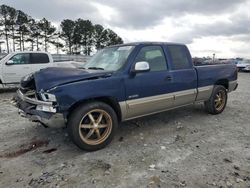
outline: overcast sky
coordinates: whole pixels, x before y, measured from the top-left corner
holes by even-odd
[[[179,42],[187,44],[190,49],[193,56],[211,56],[215,52],[217,57],[250,57],[250,0],[157,0],[98,0],[19,0],[1,0],[1,4],[6,4],[15,8],[22,10],[34,18],[40,19],[44,17],[57,24],[64,19],[78,19],[76,18],[90,19],[94,24],[99,23],[110,28],[123,38],[125,42],[140,41],[164,41]]]

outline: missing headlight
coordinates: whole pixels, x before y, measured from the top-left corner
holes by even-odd
[[[56,102],[56,96],[54,94],[46,93],[41,92],[40,94],[43,100],[43,101],[52,102]]]

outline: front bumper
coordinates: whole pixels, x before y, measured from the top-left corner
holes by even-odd
[[[23,117],[27,118],[33,122],[39,122],[43,125],[47,127],[61,127],[65,126],[63,115],[59,113],[57,113],[56,106],[51,102],[42,101],[35,98],[31,98],[22,93],[21,90],[17,90],[17,95],[13,98],[12,102],[19,110],[19,114]]]

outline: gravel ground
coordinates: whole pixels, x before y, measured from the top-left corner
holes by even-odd
[[[1,91],[0,98],[0,187],[123,187],[188,187],[193,188],[200,187],[204,188],[209,187],[250,187],[250,74],[239,73],[239,88],[229,95],[228,105],[222,114],[215,116],[210,115],[205,112],[202,104],[195,105],[127,122],[121,124],[118,133],[112,143],[105,149],[94,152],[86,152],[79,149],[71,142],[65,129],[57,129],[45,128],[40,125],[28,121],[17,114],[17,109],[11,106],[10,99],[14,93],[13,91]]]

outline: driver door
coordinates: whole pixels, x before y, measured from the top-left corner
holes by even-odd
[[[167,63],[163,49],[160,45],[149,45],[141,48],[134,61],[134,63],[142,61],[145,61],[149,63],[150,71],[138,73],[125,79],[126,95],[127,114],[125,119],[129,119],[153,113],[162,111],[173,106],[174,102],[174,96],[175,95],[171,94],[173,87],[172,88],[173,82],[171,79],[171,75],[168,70]]]
[[[7,84],[14,83],[19,83],[22,77],[33,72],[32,66],[28,63],[30,63],[30,54],[28,53],[21,53],[13,56],[9,59],[3,67],[3,76],[5,83],[9,83]]]

